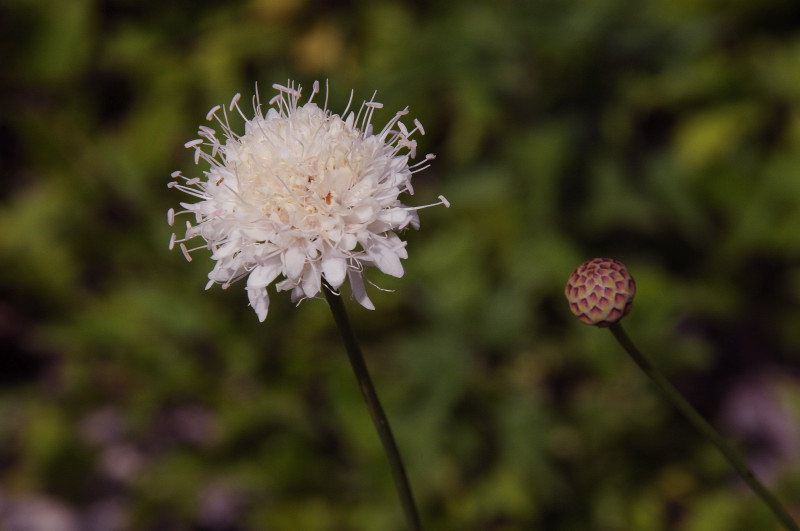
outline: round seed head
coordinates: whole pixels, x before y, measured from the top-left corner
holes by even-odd
[[[565,289],[565,294],[571,310],[576,317],[584,323],[601,327],[606,327],[618,321],[630,312],[636,288],[634,280],[621,262],[608,258],[595,258],[584,263],[574,270],[570,276]]]

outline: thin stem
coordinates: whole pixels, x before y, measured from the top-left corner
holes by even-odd
[[[800,531],[797,524],[778,500],[755,476],[740,456],[694,408],[644,356],[636,347],[626,333],[619,322],[610,325],[610,329],[613,335],[634,361],[652,380],[668,401],[672,403],[699,432],[715,445],[749,486],[763,501],[770,509],[778,520],[789,531]]]
[[[379,401],[362,354],[351,327],[341,297],[333,291],[327,283],[323,283],[323,290],[346,348],[347,353],[372,419],[384,448],[409,529],[413,531],[420,531],[421,527],[417,509],[404,466],[387,418]]]

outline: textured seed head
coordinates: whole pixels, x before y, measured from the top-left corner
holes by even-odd
[[[574,270],[570,276],[565,289],[565,294],[573,314],[584,323],[601,327],[606,327],[616,322],[629,313],[635,293],[635,282],[621,262],[608,258],[595,258],[584,263]]]

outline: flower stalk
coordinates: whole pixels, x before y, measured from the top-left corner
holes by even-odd
[[[780,523],[789,531],[800,531],[797,524],[778,500],[756,477],[736,451],[720,435],[647,359],[636,347],[625,332],[619,321],[630,312],[636,289],[635,281],[621,262],[610,258],[596,258],[583,263],[570,274],[565,290],[565,295],[571,311],[583,323],[599,327],[608,327],[616,339],[633,360],[655,384],[664,397],[682,414],[691,425],[716,446],[746,483],[766,504]]]
[[[386,415],[375,390],[360,348],[350,325],[345,308],[340,296],[334,292],[327,282],[323,282],[323,290],[346,349],[351,364],[369,412],[384,448],[402,507],[409,529],[413,531],[417,531],[421,529],[419,517],[414,498],[403,463]]]
[[[762,500],[769,508],[780,523],[789,531],[800,531],[799,527],[775,496],[761,483],[739,455],[719,434],[669,382],[655,366],[638,350],[625,331],[619,321],[609,325],[610,330],[618,342],[633,360],[654,383],[662,394],[686,419],[689,423],[713,444],[726,458],[731,465],[747,484]]]

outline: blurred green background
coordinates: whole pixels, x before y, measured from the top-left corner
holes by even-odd
[[[257,81],[265,101],[274,82],[330,80],[330,109],[343,110],[352,87],[360,99],[378,90],[377,126],[408,104],[427,129],[419,150],[439,155],[432,168],[414,177],[417,193],[403,202],[424,205],[444,193],[453,207],[423,210],[421,230],[408,232],[407,274],[400,281],[374,272],[370,279],[393,293],[370,290],[377,312],[346,302],[408,468],[427,530],[777,530],[769,514],[710,445],[700,439],[660,397],[606,332],[582,325],[568,313],[562,288],[573,267],[597,255],[623,260],[638,282],[638,296],[625,327],[637,343],[705,415],[741,448],[756,471],[800,518],[800,4],[787,0],[584,0],[294,1],[2,0],[0,9],[0,528],[13,531],[222,530],[400,530],[405,527],[388,468],[326,305],[318,299],[293,307],[286,292],[273,295],[268,321],[259,325],[241,284],[202,291],[212,262],[199,251],[190,265],[168,247],[166,210],[187,198],[166,186],[173,170],[200,175],[183,143],[193,138],[208,109],[240,91],[247,100]]]

